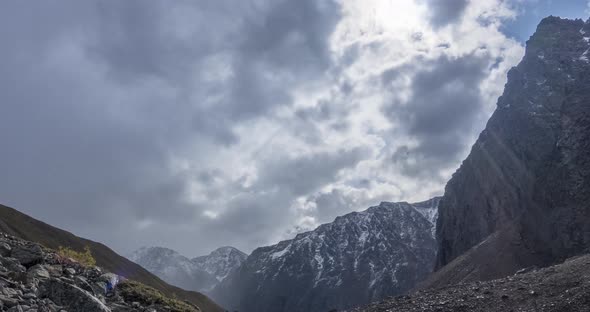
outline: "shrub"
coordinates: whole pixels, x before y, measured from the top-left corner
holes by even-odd
[[[172,312],[196,312],[200,310],[191,304],[180,300],[166,297],[162,293],[155,289],[140,283],[130,280],[125,280],[117,285],[119,295],[127,302],[138,302],[144,305],[157,305],[168,306]]]
[[[82,252],[79,252],[69,248],[60,246],[57,253],[62,257],[66,258],[70,258],[75,260],[81,264],[85,266],[96,266],[96,261],[92,255],[90,249],[87,245]]]

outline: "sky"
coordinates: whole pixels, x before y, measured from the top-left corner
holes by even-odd
[[[250,253],[254,248],[284,240],[348,212],[363,210],[382,201],[421,201],[443,193],[446,181],[458,167],[494,109],[506,81],[506,72],[523,57],[524,44],[541,18],[550,14],[588,19],[590,6],[586,1],[506,0],[211,0],[98,1],[52,0],[39,2],[15,0],[0,3],[0,202],[78,235],[104,243],[124,255],[142,246],[166,246],[192,257],[229,244]]]

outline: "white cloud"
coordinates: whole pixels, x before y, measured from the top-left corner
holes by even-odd
[[[498,31],[501,23],[515,14],[505,0],[452,1],[461,13],[445,11],[445,18],[433,18],[442,7],[427,0],[340,0],[262,1],[221,1],[185,2],[135,6],[133,0],[97,8],[76,2],[61,9],[45,8],[41,19],[29,8],[0,11],[0,26],[21,31],[0,34],[7,49],[3,65],[11,72],[10,88],[0,90],[0,100],[15,105],[0,107],[0,123],[22,132],[20,138],[10,140],[1,169],[13,179],[0,186],[1,196],[47,220],[125,251],[140,245],[162,244],[193,256],[219,245],[234,245],[247,251],[263,244],[271,243],[353,210],[362,210],[381,201],[419,201],[442,193],[444,184],[458,165],[492,111],[505,82],[507,70],[521,58],[524,48]],[[453,109],[466,110],[452,113],[447,124],[432,116]],[[464,90],[474,103],[454,103],[449,98],[462,96]],[[25,126],[31,115],[38,119],[34,129]],[[125,234],[125,224],[134,224],[138,232]],[[97,225],[93,228],[86,225],[89,216]],[[32,26],[21,21],[47,23]],[[49,168],[62,168],[42,175]],[[31,208],[48,206],[58,210]],[[60,148],[46,145],[48,140]]]

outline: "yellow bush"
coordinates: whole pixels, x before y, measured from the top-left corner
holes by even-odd
[[[85,247],[83,252],[79,252],[69,248],[60,246],[58,250],[58,253],[61,257],[74,259],[81,264],[87,266],[96,266],[96,261],[93,256],[88,246]]]

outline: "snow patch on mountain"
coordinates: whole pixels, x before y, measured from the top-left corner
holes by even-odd
[[[222,247],[215,250],[208,255],[194,258],[191,261],[196,267],[214,276],[219,282],[226,278],[229,273],[234,269],[240,266],[246,259],[248,255],[233,247],[225,246],[227,247]]]
[[[160,247],[143,247],[132,253],[128,258],[169,283],[179,287],[191,290],[204,291],[209,291],[221,281],[234,269],[238,267],[246,259],[247,255],[233,247],[222,247],[210,253],[209,255],[190,259],[171,249]]]
[[[312,231],[298,234],[294,239],[280,242],[275,245],[258,248],[250,255],[240,268],[232,273],[215,288],[211,293],[218,302],[228,309],[242,311],[306,311],[311,312],[345,308],[402,293],[413,287],[432,271],[435,255],[435,242],[434,235],[439,197],[428,201],[412,204],[406,202],[396,203],[385,202],[361,212],[354,212],[337,218],[331,223],[324,224]]]

